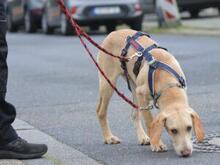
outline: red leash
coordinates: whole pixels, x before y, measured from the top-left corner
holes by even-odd
[[[100,46],[90,37],[88,35],[85,31],[83,31],[73,18],[72,18],[70,13],[68,9],[65,6],[63,0],[57,0],[58,5],[59,3],[60,8],[66,16],[70,22],[73,28],[75,29],[76,33],[80,40],[82,44],[86,50],[93,62],[96,66],[99,71],[103,76],[109,84],[119,96],[123,99],[134,108],[137,109],[138,109],[138,106],[135,104],[122,93],[120,92],[108,78],[95,59],[90,51],[82,37],[83,36],[92,44],[99,49],[109,55],[115,58],[117,58],[121,60],[128,61],[128,58],[123,57],[121,56],[117,56],[109,52]]]

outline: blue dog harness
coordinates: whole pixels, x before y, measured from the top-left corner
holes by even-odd
[[[131,37],[132,36],[128,36],[126,41],[126,45],[122,51],[121,55],[124,56],[126,56],[131,45],[137,52],[137,54],[138,58],[134,66],[133,71],[136,76],[136,78],[139,73],[140,68],[143,58],[147,61],[149,65],[148,80],[149,85],[150,93],[154,101],[154,105],[158,108],[158,107],[156,104],[158,97],[159,99],[160,94],[156,93],[154,87],[154,74],[157,68],[158,69],[159,68],[164,70],[171,74],[172,75],[178,80],[179,84],[175,86],[182,88],[184,88],[186,87],[186,83],[183,77],[181,76],[173,69],[167,64],[166,64],[155,59],[150,52],[152,50],[156,48],[163,49],[167,51],[168,50],[155,44],[152,45],[147,48],[144,48],[136,41],[139,37],[144,36],[151,38],[150,37],[149,35],[143,32],[137,32]],[[125,76],[127,81],[129,90],[131,91],[131,87],[130,85],[128,73],[126,65],[126,62],[122,61],[121,62],[121,66],[124,71]],[[172,87],[174,86],[170,86],[168,87]]]

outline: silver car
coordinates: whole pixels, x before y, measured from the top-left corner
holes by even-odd
[[[139,0],[80,0],[64,0],[66,6],[71,13],[73,18],[82,26],[89,26],[93,30],[98,30],[101,25],[105,25],[108,33],[115,30],[116,26],[120,24],[127,24],[133,29],[137,30],[141,30],[143,18],[143,12]],[[55,28],[60,28],[62,33],[66,35],[73,33],[73,30],[65,16],[60,10],[58,5],[55,0],[46,0],[44,7],[44,11],[42,21],[42,28],[45,33],[52,33]]]

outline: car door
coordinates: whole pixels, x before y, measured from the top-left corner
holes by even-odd
[[[13,22],[19,22],[23,20],[24,16],[24,12],[22,0],[12,0],[10,1],[9,2],[9,8],[8,8],[10,15],[11,13],[11,18]]]

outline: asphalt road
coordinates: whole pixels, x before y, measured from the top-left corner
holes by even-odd
[[[149,146],[139,146],[137,140],[131,119],[131,108],[118,97],[114,95],[109,108],[109,113],[110,123],[113,133],[122,139],[122,143],[117,145],[104,145],[98,122],[96,118],[95,108],[98,95],[98,83],[97,70],[93,65],[76,37],[64,37],[60,35],[54,35],[48,36],[41,34],[27,34],[19,33],[17,34],[8,34],[9,54],[8,62],[10,70],[8,90],[8,100],[14,103],[17,108],[18,118],[22,119],[64,143],[79,150],[94,159],[105,164],[112,165],[124,164],[129,165],[134,165],[150,164],[159,165],[172,164],[189,165],[202,164],[217,165],[220,161],[220,156],[216,153],[204,153],[194,152],[192,157],[188,158],[180,158],[174,152],[167,134],[163,133],[163,138],[169,149],[166,153],[152,153]],[[176,57],[179,61],[187,77],[189,98],[191,106],[201,115],[205,128],[207,134],[220,131],[220,113],[219,109],[220,87],[220,37],[196,36],[160,35],[153,35],[153,38],[163,46],[167,47]],[[126,83],[121,80],[118,83],[121,90],[130,95],[126,88]],[[93,38],[100,43],[106,35],[93,35]],[[93,52],[96,53],[96,49],[92,48]],[[156,113],[158,110],[152,110]]]

